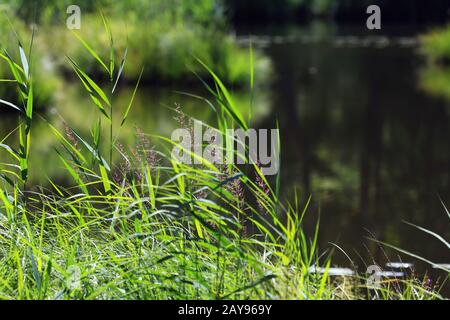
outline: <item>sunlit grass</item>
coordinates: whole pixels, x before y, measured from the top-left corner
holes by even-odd
[[[82,133],[70,122],[61,130],[50,122],[44,123],[59,143],[55,151],[59,165],[65,168],[68,180],[63,186],[49,177],[50,189],[38,186],[30,190],[26,184],[28,177],[23,175],[23,165],[28,158],[34,139],[23,139],[32,136],[33,131],[27,130],[33,118],[33,96],[29,90],[36,83],[32,73],[25,71],[32,56],[19,55],[20,59],[4,57],[11,64],[26,103],[19,110],[27,116],[18,123],[25,132],[19,141],[10,141],[22,150],[10,163],[1,165],[0,214],[0,298],[5,299],[363,299],[433,299],[441,297],[418,280],[386,281],[378,288],[368,288],[364,279],[328,276],[332,261],[331,252],[318,247],[319,219],[312,235],[303,232],[303,218],[309,211],[309,202],[299,203],[297,196],[290,204],[278,199],[279,175],[272,186],[256,164],[245,168],[230,164],[226,166],[211,163],[202,158],[202,164],[187,165],[174,160],[169,153],[174,143],[164,136],[147,135],[138,130],[135,144],[120,145],[120,130],[127,125],[128,116],[134,112],[132,94],[126,102],[117,101],[113,86],[100,86],[76,59],[70,61],[88,98],[86,102],[94,110],[91,131]],[[204,82],[211,95],[210,103],[216,110],[208,125],[216,127],[224,136],[228,128],[249,128],[249,115],[242,111],[222,80],[208,64],[199,59],[199,65],[210,78]],[[120,80],[120,60],[112,60],[110,55],[97,55],[84,43],[84,48],[105,71],[108,78]],[[178,108],[177,115],[181,126],[191,123],[192,119]],[[152,139],[157,139],[159,148],[155,148]]]

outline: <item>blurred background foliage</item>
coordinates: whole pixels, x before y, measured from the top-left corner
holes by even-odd
[[[206,76],[205,70],[196,61],[196,56],[204,61],[225,81],[230,85],[241,86],[249,82],[250,74],[249,62],[250,60],[249,47],[237,46],[235,38],[228,28],[223,3],[219,0],[161,0],[145,1],[141,0],[121,1],[102,0],[96,1],[81,0],[76,2],[81,9],[81,30],[77,31],[93,49],[102,54],[108,55],[109,41],[100,16],[102,11],[107,17],[113,31],[116,50],[116,61],[120,61],[126,48],[128,48],[128,61],[124,75],[128,81],[135,81],[139,75],[141,68],[145,67],[143,78],[147,81],[162,83],[197,81],[193,71],[200,76]],[[66,54],[86,67],[93,76],[101,74],[100,67],[65,25],[68,16],[66,9],[73,1],[60,0],[56,1],[41,0],[31,1],[17,1],[5,0],[1,6],[0,34],[2,38],[14,36],[11,25],[7,20],[14,21],[14,28],[22,38],[27,30],[30,35],[32,26],[36,21],[38,26],[35,41],[45,54],[43,57],[51,66],[65,74],[70,74],[66,60]],[[265,75],[270,68],[267,58],[255,51],[255,69]],[[2,43],[9,43],[2,39]]]
[[[279,22],[288,23],[294,21],[302,22],[317,18],[350,21],[356,20],[365,21],[366,15],[365,8],[372,3],[383,7],[383,22],[409,22],[444,21],[448,16],[450,5],[446,0],[419,1],[403,0],[394,1],[380,0],[219,0],[134,0],[124,1],[102,0],[79,0],[75,3],[80,6],[82,13],[82,28],[79,32],[96,51],[107,55],[109,43],[100,18],[100,10],[108,17],[115,37],[116,57],[119,62],[126,47],[129,51],[129,61],[125,75],[130,83],[136,80],[143,66],[145,81],[165,84],[175,82],[188,82],[196,81],[193,71],[201,76],[207,76],[193,56],[199,57],[230,85],[239,87],[247,84],[250,75],[248,47],[238,45],[230,23],[238,24]],[[1,0],[0,37],[1,44],[12,43],[5,40],[15,36],[7,19],[14,21],[14,27],[21,37],[30,34],[31,25],[35,23],[39,25],[36,42],[38,61],[35,67],[44,69],[49,81],[43,82],[38,90],[38,104],[50,103],[50,92],[55,89],[55,75],[59,72],[69,75],[65,55],[69,55],[88,69],[93,75],[100,74],[99,66],[65,26],[68,6],[74,3],[70,0]],[[448,30],[435,32],[424,38],[423,52],[431,59],[441,61],[450,56],[450,34]],[[261,81],[269,76],[271,67],[269,61],[259,52],[255,52],[255,70]],[[4,68],[0,68],[0,76],[4,75]]]
[[[120,61],[124,51],[128,47],[128,61],[124,75],[128,83],[135,82],[144,66],[144,81],[164,86],[174,83],[198,83],[195,73],[202,77],[207,76],[194,57],[198,57],[208,65],[230,86],[237,88],[248,86],[250,75],[250,63],[249,44],[238,44],[232,27],[241,24],[275,24],[304,23],[313,19],[350,22],[356,20],[364,23],[366,16],[366,7],[371,4],[380,5],[383,9],[382,15],[383,23],[397,22],[406,23],[442,24],[449,17],[450,3],[445,0],[419,1],[415,0],[278,0],[134,0],[124,1],[102,0],[78,0],[82,15],[80,35],[98,52],[108,56],[109,41],[100,17],[100,11],[107,16],[113,32],[116,49],[116,61]],[[52,104],[54,93],[58,91],[58,78],[72,74],[66,60],[68,55],[87,69],[93,77],[99,77],[101,73],[100,66],[66,27],[67,7],[74,2],[70,0],[0,0],[0,43],[3,48],[16,43],[16,32],[24,43],[29,43],[32,25],[37,25],[35,44],[35,61],[33,65],[37,79],[36,95],[38,107]],[[450,73],[447,67],[450,60],[450,28],[440,27],[420,37],[420,49],[428,62],[422,73],[422,88],[433,94],[450,97]],[[255,72],[258,76],[258,83],[263,83],[270,77],[272,67],[269,59],[257,50],[255,54]],[[17,94],[6,85],[0,89],[1,96],[13,101]],[[8,68],[0,63],[0,78],[8,78]]]
[[[450,101],[450,26],[432,29],[433,30],[421,36],[421,44],[420,51],[426,59],[426,63],[420,72],[421,86],[425,91],[435,96],[441,97],[445,100]]]
[[[54,93],[57,89],[59,80],[56,70],[52,69],[52,64],[46,52],[46,44],[42,42],[34,42],[34,52],[32,66],[34,73],[36,82],[35,91],[35,102],[38,107],[49,105],[53,102]],[[30,43],[31,35],[31,30],[22,20],[12,19],[0,11],[0,48],[8,50],[9,55],[18,55],[17,49],[18,37],[26,44]],[[5,100],[10,101],[16,101],[18,95],[17,86],[13,83],[3,83],[0,87],[0,97]],[[9,69],[5,61],[0,61],[0,79],[12,79]],[[3,113],[3,111],[8,109],[1,108]]]

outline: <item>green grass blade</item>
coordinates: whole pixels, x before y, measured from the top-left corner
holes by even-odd
[[[114,73],[115,63],[114,41],[113,38],[109,23],[105,15],[101,11],[101,16],[105,30],[106,30],[110,43],[110,47],[109,66],[109,71],[110,79],[112,79]]]
[[[128,48],[126,48],[123,55],[120,65],[118,73],[112,91],[112,93],[114,93],[119,81],[124,69],[127,57],[128,52]]]
[[[2,104],[10,107],[22,113],[23,111],[22,109],[10,102],[0,99],[0,104]]]
[[[134,99],[138,88],[141,80],[144,69],[143,67],[142,69],[137,82],[133,92],[132,95],[132,96],[126,110],[121,123],[121,128],[125,123],[127,118],[133,104]]]
[[[34,99],[33,86],[34,85],[30,84],[27,101],[26,109],[27,125],[26,134],[29,135],[31,127],[31,123],[33,118],[33,111]]]
[[[75,61],[70,58],[69,59],[69,60],[74,68],[78,71],[79,75],[81,75],[86,82],[93,91],[109,106],[111,105],[109,100],[105,93],[104,92],[87,74],[79,67]]]
[[[106,193],[109,194],[111,191],[111,184],[109,179],[108,174],[104,165],[102,164],[104,163],[100,163],[99,166],[100,171],[102,179],[102,182]]]
[[[103,61],[93,49],[89,45],[78,33],[73,30],[71,30],[71,31],[77,39],[81,42],[83,46],[91,55],[91,56],[95,58],[100,64],[108,73],[108,75],[110,71],[109,69]]]
[[[445,245],[446,245],[449,250],[450,248],[450,243],[446,241],[443,237],[436,233],[430,230],[419,226],[408,222],[404,222],[411,226],[420,230],[434,237],[444,244]]]
[[[26,78],[28,79],[30,75],[29,64],[24,50],[21,44],[19,42],[19,49],[20,57],[23,69],[23,72]]]
[[[196,58],[197,60],[211,75],[220,89],[221,92],[224,96],[227,103],[224,106],[234,119],[239,125],[242,129],[247,130],[248,126],[244,120],[243,116],[242,115],[236,106],[233,100],[231,95],[228,90],[217,75],[202,61],[200,59]]]

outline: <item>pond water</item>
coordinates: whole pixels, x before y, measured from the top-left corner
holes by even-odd
[[[238,28],[238,40],[245,44],[251,34],[253,44],[270,58],[273,69],[268,85],[257,87],[255,94],[255,117],[258,128],[274,128],[276,119],[280,121],[282,154],[281,177],[283,195],[287,198],[292,197],[292,190],[296,187],[303,203],[312,195],[312,203],[306,219],[306,227],[311,230],[320,214],[320,249],[335,248],[335,263],[348,265],[348,261],[343,253],[330,243],[336,244],[361,266],[360,255],[369,265],[372,257],[377,263],[383,264],[388,254],[391,260],[398,260],[393,251],[386,251],[368,238],[375,238],[401,247],[424,256],[438,263],[449,263],[450,258],[448,249],[438,241],[403,223],[408,221],[431,229],[444,236],[449,236],[449,221],[438,197],[450,206],[450,103],[443,98],[428,93],[421,80],[425,60],[418,54],[416,34],[421,31],[410,27],[390,27],[379,33],[370,33],[361,26],[341,26],[320,23],[301,27],[269,28]],[[214,114],[207,105],[194,99],[177,94],[174,90],[205,93],[203,89],[182,87],[162,88],[153,85],[141,87],[130,119],[131,129],[123,130],[124,142],[133,140],[133,124],[150,133],[168,135],[177,125],[167,108],[173,108],[175,101],[184,106],[186,112],[205,120],[212,118]],[[54,121],[59,121],[59,115],[84,134],[89,134],[88,125],[96,119],[96,112],[75,84],[66,84],[59,90],[60,102],[47,115]],[[45,183],[46,174],[57,180],[61,167],[53,151],[53,138],[45,123],[41,122],[35,126],[31,170],[32,180]],[[14,128],[14,118],[3,114],[0,119],[0,132],[2,136]],[[236,102],[245,109],[249,104],[248,93],[236,93]],[[117,105],[125,105],[133,89],[121,89]]]
[[[304,200],[311,194],[313,201],[310,219],[310,229],[320,213],[320,236],[322,247],[333,247],[330,242],[336,244],[361,265],[358,255],[372,257],[378,262],[397,258],[393,252],[386,252],[368,238],[375,238],[401,247],[426,257],[435,262],[450,261],[448,248],[436,240],[405,224],[405,220],[448,236],[450,231],[448,218],[439,198],[450,204],[450,102],[427,92],[433,77],[425,67],[424,58],[419,54],[417,34],[423,30],[407,26],[388,27],[375,34],[360,26],[338,26],[318,23],[305,27],[257,30],[243,29],[241,35],[253,34],[253,42],[261,47],[272,60],[274,71],[270,94],[272,113],[260,122],[269,125],[276,115],[280,122],[282,140],[282,180],[285,191],[297,187]],[[345,263],[346,257],[337,248],[334,261]]]

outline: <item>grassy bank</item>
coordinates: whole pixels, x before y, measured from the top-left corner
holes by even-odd
[[[78,2],[81,12],[80,29],[73,32],[66,27],[67,11],[68,2],[60,0],[49,3],[34,3],[41,8],[37,11],[26,2],[12,0],[6,8],[9,15],[18,17],[29,24],[37,22],[38,29],[36,41],[46,47],[50,59],[62,70],[67,73],[71,71],[64,56],[68,54],[85,66],[87,70],[98,77],[102,74],[102,67],[95,63],[95,60],[76,39],[77,34],[81,35],[94,50],[102,54],[109,54],[109,37],[103,31],[103,23],[98,19],[100,10],[108,17],[108,23],[114,35],[116,60],[121,60],[125,48],[128,48],[128,62],[124,76],[128,80],[134,82],[139,76],[142,66],[146,66],[141,79],[158,83],[194,81],[193,71],[204,77],[207,73],[195,63],[194,55],[199,57],[215,70],[227,84],[237,86],[245,85],[249,76],[248,65],[250,59],[248,47],[242,48],[238,46],[225,18],[222,2],[217,0],[187,1],[172,0],[168,1],[157,0],[149,1],[102,1],[98,2],[84,1]],[[256,68],[261,76],[267,74],[270,69],[269,61],[255,50],[253,59]],[[0,28],[7,28],[8,24],[1,24]]]
[[[205,70],[200,68],[193,57],[199,57],[216,70],[226,83],[239,87],[245,85],[249,76],[248,66],[250,59],[248,47],[238,47],[233,36],[224,33],[220,31],[187,24],[185,20],[181,21],[166,21],[159,19],[142,20],[131,13],[124,19],[118,19],[110,18],[111,28],[115,36],[116,59],[120,60],[125,49],[128,48],[128,62],[125,77],[130,81],[135,81],[139,76],[142,66],[145,66],[143,80],[160,84],[179,82],[198,82],[193,72],[202,77],[206,76]],[[72,57],[87,67],[90,72],[99,75],[103,72],[90,54],[74,38],[74,34],[65,28],[51,25],[44,28],[43,36],[45,43],[52,43],[53,58],[60,68],[67,71],[67,64],[60,52],[71,53]],[[108,53],[109,39],[102,30],[103,26],[97,14],[84,16],[82,29],[78,33],[100,53]],[[257,52],[255,56],[255,67],[264,76],[270,69],[269,61]]]
[[[133,106],[134,93],[126,103],[117,103],[114,83],[123,81],[121,61],[112,56],[90,52],[94,61],[104,69],[104,78],[112,80],[104,89],[92,79],[93,69],[85,69],[87,62],[68,59],[73,71],[97,115],[89,134],[83,135],[69,123],[62,128],[46,123],[60,143],[55,152],[71,180],[63,186],[49,179],[50,188],[29,185],[29,160],[36,117],[34,95],[37,80],[29,67],[34,52],[25,43],[19,46],[17,59],[1,56],[9,67],[21,96],[21,104],[7,106],[19,116],[17,133],[1,140],[0,148],[7,153],[0,167],[0,298],[5,299],[364,299],[436,299],[441,297],[427,282],[414,278],[383,281],[376,287],[367,285],[367,276],[335,277],[329,274],[332,259],[331,252],[316,245],[320,222],[312,234],[303,232],[303,220],[306,214],[317,214],[309,209],[309,203],[285,202],[279,198],[280,177],[264,177],[258,163],[246,166],[215,164],[187,149],[182,150],[198,160],[199,164],[184,164],[171,156],[172,147],[180,145],[165,137],[136,132],[136,143],[123,145],[121,135]],[[201,59],[198,64],[214,86],[207,88],[215,99],[205,103],[205,108],[213,108],[216,117],[203,127],[212,127],[225,139],[233,139],[226,130],[230,128],[248,129],[252,121],[241,112],[224,83]],[[192,130],[193,120],[179,106],[172,111],[180,127]],[[253,87],[254,72],[249,63],[249,84]],[[139,79],[133,91],[139,90]],[[233,157],[241,156],[236,149]],[[156,140],[162,146],[156,149]]]

